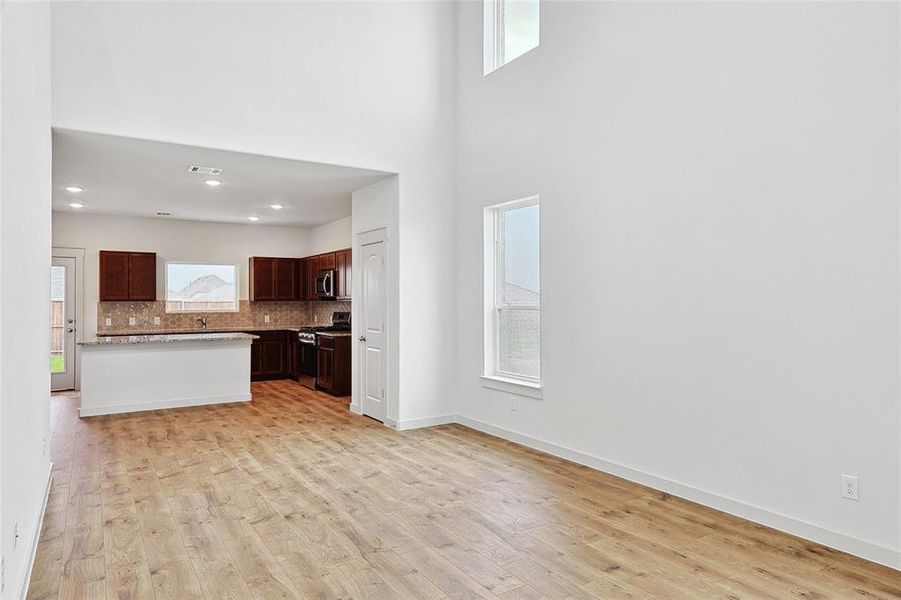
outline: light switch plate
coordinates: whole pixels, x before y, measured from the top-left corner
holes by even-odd
[[[105,326],[111,326],[112,324],[112,320],[110,317],[106,317],[105,320]]]
[[[264,321],[265,323],[269,323],[270,321],[270,317],[269,315],[265,315],[264,317]]]
[[[129,317],[128,321],[129,325],[130,326],[134,326],[136,323],[136,321],[135,317]]]
[[[154,325],[160,325],[161,322],[160,317],[156,316],[155,318],[154,316]]]

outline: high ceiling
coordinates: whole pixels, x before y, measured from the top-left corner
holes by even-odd
[[[227,151],[67,130],[53,130],[53,186],[52,205],[54,211],[127,216],[158,217],[157,213],[171,213],[170,219],[232,223],[250,223],[248,217],[257,216],[257,224],[311,227],[331,222],[351,214],[351,193],[390,174],[383,172],[277,158]],[[192,165],[221,168],[221,175],[206,175],[187,172]],[[67,185],[85,188],[80,194],[67,191]],[[208,179],[219,180],[221,185],[212,187],[204,183]],[[72,201],[85,203],[83,208],[71,208]],[[274,204],[284,205],[280,211],[270,207]]]

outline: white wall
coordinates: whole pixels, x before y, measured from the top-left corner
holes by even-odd
[[[0,551],[5,560],[5,585],[2,598],[17,598],[25,581],[49,475],[49,458],[44,452],[44,438],[49,444],[49,308],[51,139],[50,132],[50,3],[26,3],[4,2],[0,4],[0,174],[0,371],[0,403],[3,407],[0,422]],[[13,524],[18,523],[19,540],[14,544]]]
[[[457,298],[459,410],[472,423],[538,444],[654,485],[899,566],[898,205],[898,4],[543,2],[541,47],[488,76],[482,77],[481,3],[458,5],[458,91]],[[480,388],[482,207],[538,193],[542,199],[542,348],[543,400],[522,399],[511,413],[509,395]],[[841,472],[860,476],[860,502],[839,498]]]
[[[375,183],[355,192],[352,199],[353,288],[358,298],[363,287],[362,250],[355,236],[378,229],[384,229],[387,234],[385,284],[388,289],[387,298],[387,334],[385,338],[385,354],[388,358],[388,370],[386,391],[386,421],[403,427],[398,389],[399,385],[400,353],[395,324],[399,322],[400,317],[397,293],[399,275],[397,271],[399,248],[396,233],[398,229],[397,214],[390,208],[396,205],[399,192],[399,178],[394,176]],[[352,354],[352,411],[361,412],[362,392],[360,388],[360,352],[355,350]],[[352,303],[352,339],[356,340],[363,332],[362,300]]]
[[[398,387],[404,413],[413,419],[450,411],[456,354],[446,339],[421,332],[444,330],[454,311],[453,243],[454,33],[454,3],[373,2],[241,3],[218,4],[214,11],[203,3],[61,3],[53,11],[54,126],[396,172],[402,181],[396,203],[399,276],[394,301],[402,305],[401,318],[394,324],[402,352]]]
[[[879,559],[895,559],[899,544],[898,273],[897,142],[898,108],[897,6],[886,3],[543,3],[542,46],[484,79],[481,75],[481,3],[225,3],[212,12],[203,4],[61,3],[53,11],[54,124],[62,127],[399,172],[395,204],[386,220],[396,222],[397,282],[390,299],[398,310],[398,419],[414,421],[459,410],[468,418],[568,447],[692,496]],[[486,204],[542,193],[544,401],[523,401],[512,414],[508,397],[479,387],[481,210]],[[837,497],[840,472],[860,475],[861,502]]]
[[[352,246],[352,216],[347,217],[310,229],[310,254],[315,254],[348,248]],[[385,210],[391,210],[389,205]]]
[[[84,317],[80,339],[97,335],[97,304],[99,296],[99,250],[122,250],[156,252],[158,256],[158,298],[163,299],[165,291],[164,261],[204,261],[237,264],[239,276],[239,298],[246,301],[249,297],[248,276],[248,259],[252,256],[271,256],[302,257],[310,254],[310,230],[305,228],[209,223],[148,218],[137,218],[53,212],[53,246],[85,249],[84,288]]]

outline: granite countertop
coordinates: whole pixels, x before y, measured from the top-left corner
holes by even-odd
[[[198,327],[187,329],[164,329],[148,331],[122,330],[103,331],[98,333],[98,337],[115,336],[170,335],[174,335],[216,333],[251,332],[256,331],[287,331],[298,332],[303,326],[289,326],[267,325],[258,326],[257,325],[246,327],[211,327],[205,330]]]
[[[78,342],[79,346],[135,345],[140,344],[147,344],[197,342],[212,343],[230,340],[244,340],[251,341],[259,337],[251,334],[239,332],[224,332],[220,333],[203,333],[162,335],[158,334],[146,335],[108,336],[102,336]]]
[[[339,337],[352,336],[351,332],[343,331],[345,332],[331,332],[325,331],[327,332],[316,332],[317,336],[330,337]]]

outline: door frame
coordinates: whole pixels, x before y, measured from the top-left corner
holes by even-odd
[[[80,390],[81,376],[80,346],[77,344],[83,339],[82,335],[84,324],[84,271],[85,249],[81,248],[61,247],[52,247],[51,259],[56,257],[63,258],[75,258],[75,271],[72,277],[72,283],[74,287],[73,293],[75,300],[75,351],[72,357],[74,368],[74,390]]]
[[[385,418],[383,424],[396,429],[398,412],[394,382],[392,376],[394,355],[393,347],[395,343],[392,314],[393,304],[391,292],[394,272],[390,227],[385,224],[354,233],[352,251],[353,268],[352,272],[354,293],[361,293],[363,288],[362,249],[364,244],[379,242],[384,244],[385,267],[384,272],[385,316],[383,348],[383,373],[385,388]],[[357,414],[362,414],[363,385],[362,370],[363,346],[359,341],[362,331],[362,298],[352,303],[352,338],[356,348],[352,355],[352,396],[349,410]]]

